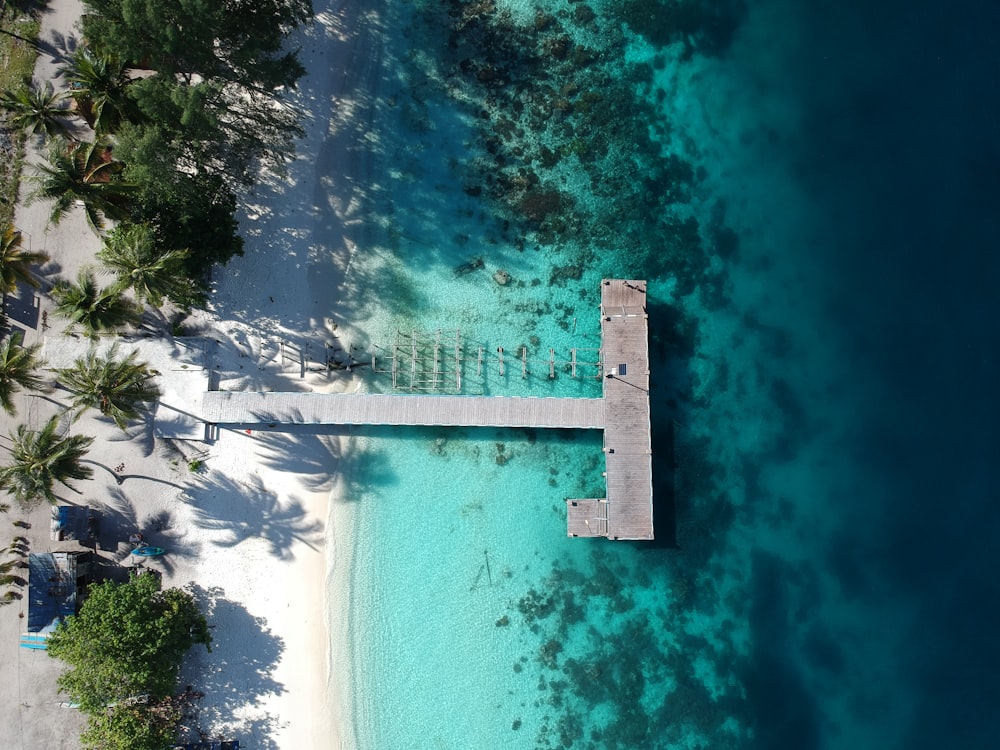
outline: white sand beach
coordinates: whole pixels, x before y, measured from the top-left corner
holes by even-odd
[[[327,371],[322,361],[349,336],[340,312],[350,299],[352,255],[365,242],[368,171],[365,142],[380,76],[380,52],[370,12],[344,0],[315,3],[316,21],[295,36],[307,74],[291,97],[305,112],[303,136],[286,177],[265,177],[247,198],[241,221],[246,253],[215,273],[210,308],[185,321],[185,338],[173,339],[164,332],[123,338],[122,350],[138,347],[144,358],[160,370],[164,396],[156,414],[124,435],[112,423],[85,414],[71,430],[97,438],[88,456],[95,475],[61,496],[103,510],[97,552],[104,565],[132,565],[126,538],[137,530],[168,553],[146,564],[162,572],[165,585],[191,588],[205,607],[214,637],[213,651],[193,650],[180,685],[205,695],[193,703],[182,740],[239,739],[251,748],[338,748],[351,746],[347,612],[352,516],[340,474],[347,436],[305,427],[221,430],[211,439],[192,434],[199,388],[327,391],[353,388],[349,373]],[[18,637],[26,628],[27,596],[0,611],[0,653],[8,678],[0,682],[0,701],[17,709],[0,722],[0,748],[76,748],[82,717],[61,705],[54,683],[60,666],[42,651],[18,648]],[[47,225],[48,206],[21,202],[15,220],[31,247],[51,255],[45,278],[71,278],[92,259],[100,244],[77,210],[56,227]],[[83,8],[77,0],[53,0],[43,16],[43,54],[35,71],[38,80],[53,79],[63,54],[75,45],[74,25]],[[51,366],[60,366],[87,349],[85,340],[64,334],[43,292],[27,304],[26,342],[43,344]],[[21,422],[37,428],[58,410],[59,391],[48,397],[20,394],[17,418],[3,417],[2,435]],[[8,515],[28,521],[31,552],[59,549],[49,533],[49,507],[24,515],[15,506]],[[162,437],[187,432],[185,439]],[[329,607],[327,596],[344,607]]]

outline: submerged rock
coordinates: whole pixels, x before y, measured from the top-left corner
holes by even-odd
[[[502,269],[498,269],[493,275],[494,280],[498,285],[503,286],[507,285],[511,279],[510,274],[506,271]]]

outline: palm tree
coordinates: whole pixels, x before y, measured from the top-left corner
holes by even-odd
[[[156,373],[144,362],[137,362],[139,351],[135,349],[123,359],[118,359],[118,348],[116,343],[103,357],[93,348],[83,357],[75,360],[73,367],[58,370],[59,383],[73,394],[72,408],[82,411],[87,408],[95,408],[110,418],[123,430],[127,429],[128,421],[138,419],[147,408],[144,404],[155,401],[160,396],[160,389],[152,382]]]
[[[12,396],[23,388],[42,392],[50,389],[48,383],[34,372],[40,363],[37,358],[40,345],[23,346],[23,335],[19,332],[10,334],[0,342],[0,404],[7,414],[13,416],[16,412]]]
[[[11,493],[23,508],[28,509],[43,499],[53,504],[59,502],[53,488],[57,482],[73,490],[70,480],[89,479],[94,471],[80,462],[95,438],[82,435],[60,437],[57,433],[59,417],[54,415],[40,431],[31,430],[24,425],[19,425],[11,437],[12,464],[0,468],[0,487]]]
[[[139,300],[143,300],[155,308],[160,308],[165,297],[178,305],[187,308],[198,302],[199,296],[197,290],[187,275],[183,264],[190,254],[189,250],[161,250],[157,245],[157,239],[153,229],[149,224],[122,224],[109,233],[102,248],[96,256],[117,276],[116,286],[120,289],[131,289]]]
[[[139,323],[140,311],[134,303],[122,296],[120,291],[113,286],[107,287],[99,287],[92,269],[83,268],[79,273],[75,284],[63,280],[56,283],[52,290],[52,296],[56,303],[55,312],[56,314],[82,326],[86,334],[93,337],[102,332],[113,332],[127,325]]]
[[[32,85],[26,85],[14,91],[3,91],[0,95],[0,108],[6,115],[10,126],[25,133],[28,137],[41,133],[50,138],[67,133],[65,121],[75,115],[69,109],[60,105],[66,98],[65,93],[55,93],[51,84],[47,82],[41,89],[37,88]]]
[[[46,163],[35,166],[34,180],[38,186],[28,199],[29,204],[39,200],[54,201],[50,222],[57,225],[78,201],[83,204],[89,225],[97,233],[104,227],[104,217],[114,220],[125,220],[129,217],[130,197],[137,187],[120,179],[124,164],[111,158],[111,145],[103,138],[92,143],[69,144],[61,140],[54,141]]]
[[[130,81],[126,66],[121,58],[111,53],[96,53],[87,47],[78,47],[70,63],[62,67],[62,72],[66,74],[72,87],[72,96],[77,103],[84,118],[99,135],[117,131],[123,121],[138,119],[138,109],[126,92]]]
[[[21,244],[22,234],[9,225],[5,225],[0,236],[0,293],[12,293],[16,291],[19,281],[36,288],[40,286],[39,281],[31,271],[29,266],[46,262],[50,259],[45,253],[26,251]]]

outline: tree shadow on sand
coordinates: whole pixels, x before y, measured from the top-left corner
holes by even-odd
[[[298,479],[312,491],[329,491],[334,485],[344,459],[340,439],[345,430],[334,427],[319,425],[282,425],[280,431],[260,431],[256,433],[260,446],[259,455],[263,463],[270,468],[286,473],[296,474]]]
[[[249,539],[257,538],[266,540],[273,555],[283,560],[293,559],[292,547],[296,543],[303,543],[315,550],[323,539],[323,525],[318,521],[308,519],[301,502],[293,497],[284,505],[275,494],[266,488],[258,477],[254,476],[247,482],[238,482],[216,471],[207,476],[200,478],[182,497],[192,506],[196,523],[203,528],[223,533],[213,543],[223,547],[234,547]]]
[[[277,746],[273,736],[279,725],[278,718],[257,707],[264,698],[285,692],[284,686],[274,679],[274,671],[285,648],[283,640],[271,631],[265,618],[251,615],[242,604],[226,599],[224,589],[216,587],[208,589],[192,584],[185,588],[194,596],[212,629],[211,654],[200,648],[192,649],[181,674],[180,686],[190,685],[192,690],[204,695],[185,713],[180,730],[180,738],[187,742],[224,737],[241,739],[246,745],[266,750],[276,750]]]
[[[284,425],[271,429],[257,431],[256,436],[260,446],[258,454],[262,462],[270,468],[287,473],[294,473],[305,486],[314,491],[331,491],[340,482],[341,490],[338,494],[340,501],[355,502],[372,488],[360,482],[361,478],[377,476],[381,487],[395,484],[397,480],[384,453],[356,444],[351,448],[345,444],[352,436],[368,434],[364,428],[348,426],[302,424],[302,414],[293,412],[291,419],[300,424]]]
[[[155,559],[154,567],[167,574],[173,574],[175,567],[171,559],[196,556],[199,550],[198,545],[191,542],[182,529],[176,527],[173,515],[169,510],[162,510],[146,516],[140,516],[134,503],[121,488],[109,489],[108,498],[98,506],[101,516],[98,539],[100,549],[111,552],[117,563],[131,567],[150,562],[132,556],[131,551],[134,546],[127,541],[132,534],[140,533],[144,543],[165,548],[166,554]]]
[[[68,63],[73,56],[78,46],[78,40],[75,36],[63,34],[55,30],[50,30],[47,38],[39,38],[36,43],[36,48],[41,54],[49,56],[53,62],[59,64]],[[60,71],[55,74],[56,79],[61,78],[64,74]]]

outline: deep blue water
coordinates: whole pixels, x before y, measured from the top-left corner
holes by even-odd
[[[561,526],[554,514],[528,536],[530,565],[516,559],[517,547],[480,549],[513,521],[498,512],[510,470],[495,461],[518,437],[449,434],[444,444],[374,433],[368,498],[361,504],[381,542],[412,533],[393,521],[413,493],[461,464],[477,471],[473,501],[436,486],[421,516],[456,548],[426,559],[460,600],[458,626],[431,643],[441,662],[462,649],[503,670],[503,679],[463,675],[462,695],[482,697],[482,722],[463,707],[463,730],[449,736],[444,716],[402,716],[411,685],[382,704],[378,675],[370,678],[359,735],[417,748],[429,725],[440,747],[470,747],[501,725],[494,747],[669,748],[987,748],[998,734],[997,492],[992,475],[998,456],[1000,317],[996,315],[1000,97],[1000,8],[985,3],[756,1],[583,3],[553,1],[472,5],[425,3],[386,18],[407,30],[392,51],[400,78],[379,141],[407,180],[388,190],[392,274],[371,273],[373,287],[395,289],[388,321],[432,329],[443,324],[544,347],[577,345],[575,317],[592,313],[597,278],[649,278],[658,540],[653,545],[544,541]],[[364,561],[379,626],[364,630],[356,672],[402,669],[413,633],[391,612],[417,608],[408,591],[433,599],[434,583],[407,580],[422,545],[410,557]],[[566,484],[592,487],[589,443],[546,438],[516,480],[519,496],[539,514],[558,506]],[[499,292],[486,274],[455,279],[452,267],[477,254],[512,273],[515,283]],[[483,555],[510,558],[510,581],[478,598]],[[454,674],[405,661],[431,685]]]
[[[851,463],[844,468],[856,474],[857,494],[830,513],[849,522],[829,569],[844,581],[861,576],[879,582],[879,596],[899,604],[886,610],[883,631],[872,635],[897,654],[888,689],[912,695],[913,711],[892,746],[914,748],[993,746],[997,732],[997,662],[998,588],[993,571],[999,531],[993,473],[996,466],[1000,409],[995,389],[1000,328],[995,309],[1000,263],[996,252],[1000,215],[997,210],[999,164],[996,128],[1000,111],[1000,9],[991,3],[809,3],[810,12],[801,14],[811,53],[788,76],[807,112],[808,129],[794,155],[802,186],[819,196],[819,219],[832,236],[825,259],[828,312],[845,342],[845,384],[860,407],[853,424]],[[774,728],[775,746],[812,746],[794,736],[824,733],[808,724],[785,724],[764,702],[760,717]],[[800,710],[814,716],[822,695],[804,695]]]

